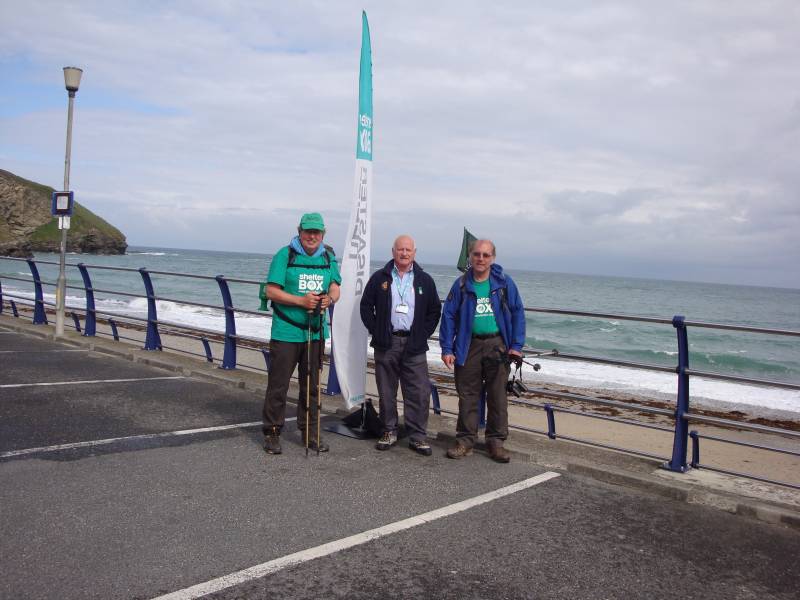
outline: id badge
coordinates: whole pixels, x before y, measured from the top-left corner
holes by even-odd
[[[396,306],[395,312],[401,314],[407,314],[409,313],[409,309],[408,305],[402,304],[400,304]]]

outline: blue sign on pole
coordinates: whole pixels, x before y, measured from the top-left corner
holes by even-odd
[[[53,191],[52,198],[51,212],[54,217],[62,217],[66,216],[71,217],[73,213],[74,199],[74,192],[70,191]]]

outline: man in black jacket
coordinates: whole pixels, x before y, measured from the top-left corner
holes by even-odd
[[[379,396],[379,412],[384,432],[375,447],[379,450],[387,450],[396,444],[398,423],[397,400],[398,382],[402,390],[404,405],[404,422],[409,435],[409,448],[428,457],[432,452],[426,436],[430,399],[430,388],[427,363],[428,339],[435,330],[440,318],[441,304],[433,279],[415,262],[416,249],[414,241],[410,236],[402,235],[395,240],[392,250],[393,259],[371,276],[364,290],[360,304],[361,319],[372,337],[371,345],[374,349],[375,373]]]

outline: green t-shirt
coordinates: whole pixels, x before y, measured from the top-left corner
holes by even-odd
[[[492,308],[490,300],[490,281],[488,280],[481,282],[473,282],[473,284],[477,298],[477,306],[473,322],[472,333],[476,335],[485,335],[498,333],[499,331]]]
[[[341,284],[341,277],[335,256],[331,256],[330,268],[303,268],[304,265],[326,265],[326,256],[313,257],[297,254],[294,259],[294,266],[288,268],[289,250],[288,246],[280,249],[273,257],[267,278],[267,284],[278,284],[285,292],[298,296],[304,296],[307,292],[326,293],[331,283]],[[306,342],[308,333],[308,328],[301,329],[282,319],[273,310],[271,332],[271,339],[289,342]],[[310,314],[302,307],[279,304],[280,310],[295,322],[307,324]],[[328,316],[326,311],[323,325],[325,338],[329,338]],[[312,334],[312,339],[319,339],[319,333]]]

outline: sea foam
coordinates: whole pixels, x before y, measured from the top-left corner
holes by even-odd
[[[539,358],[531,357],[529,361],[541,364],[541,370],[537,372],[525,364],[522,371],[525,382],[533,386],[544,383],[611,391],[674,402],[677,394],[677,375],[653,371],[548,357]],[[694,403],[709,406],[739,407],[750,412],[762,409],[800,414],[800,392],[773,387],[741,384],[695,376],[690,379],[691,398]],[[222,310],[159,300],[157,306],[159,320],[221,333],[225,332],[225,316]],[[131,316],[143,319],[147,317],[147,300],[142,297],[129,300],[103,299],[96,301],[97,311],[123,316]],[[268,342],[271,319],[266,313],[263,317],[239,313],[236,318],[237,334]],[[436,369],[442,369],[439,346],[432,340],[427,357],[429,364]],[[66,299],[67,306],[82,309],[85,305],[85,298],[68,295]],[[33,293],[8,289],[9,293],[33,300]],[[54,295],[45,293],[45,300],[54,302]]]

